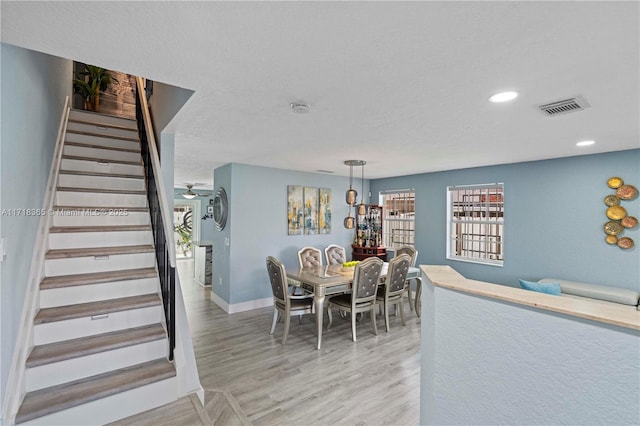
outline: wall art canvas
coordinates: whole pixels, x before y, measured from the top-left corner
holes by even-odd
[[[304,227],[303,190],[303,187],[298,185],[291,185],[287,187],[287,205],[288,227],[288,235],[302,235]]]
[[[331,188],[319,188],[319,234],[331,234],[331,223],[332,205]]]
[[[312,187],[304,187],[304,235],[313,235],[318,234],[318,214],[319,210],[318,201],[318,188]]]

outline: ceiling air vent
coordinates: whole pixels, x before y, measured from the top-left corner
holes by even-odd
[[[538,106],[538,109],[548,116],[554,116],[573,112],[580,111],[590,106],[584,99],[580,97],[576,97],[542,105]]]

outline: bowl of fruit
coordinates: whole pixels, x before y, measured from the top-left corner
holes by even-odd
[[[355,260],[353,261],[343,262],[342,265],[343,268],[353,268],[361,261]]]

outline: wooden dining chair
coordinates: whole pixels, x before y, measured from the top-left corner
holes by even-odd
[[[352,341],[356,343],[356,314],[369,311],[373,327],[374,332],[377,336],[376,315],[375,311],[377,290],[379,283],[380,276],[384,262],[380,259],[376,257],[370,257],[359,263],[355,267],[351,293],[338,295],[331,298],[327,304],[329,323],[327,329],[331,328],[332,322],[332,317],[331,308],[334,306],[343,311],[351,312]]]
[[[403,326],[407,324],[405,323],[404,304],[404,293],[408,284],[406,278],[410,267],[411,259],[408,254],[401,254],[395,256],[389,263],[384,285],[378,288],[376,300],[378,304],[382,305],[384,313],[386,332],[389,332],[389,306],[399,306],[400,314]]]
[[[273,301],[274,305],[272,324],[270,334],[273,336],[278,319],[279,314],[284,315],[284,331],[282,341],[282,345],[286,345],[286,342],[290,326],[290,317],[295,315],[300,316],[304,314],[311,314],[313,311],[313,300],[312,295],[293,295],[288,293],[288,282],[284,265],[275,258],[269,255],[266,259],[267,271],[271,285],[274,299]]]
[[[342,265],[346,260],[346,252],[344,248],[337,245],[333,244],[326,247],[324,251],[326,260],[328,265]]]
[[[418,251],[412,246],[403,246],[396,250],[396,257],[403,254],[410,256],[410,266],[414,268],[417,259]],[[412,294],[411,281],[410,279],[406,286],[409,302],[410,310],[414,311],[414,303],[412,299]],[[416,293],[416,297],[419,297],[421,289],[419,286],[421,285],[419,280],[416,280],[417,284]],[[420,317],[420,313],[418,309],[416,312],[417,316]]]

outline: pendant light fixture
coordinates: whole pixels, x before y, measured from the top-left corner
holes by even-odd
[[[365,161],[361,161],[361,168],[362,172],[361,179],[361,201],[358,207],[358,212],[357,210],[358,215],[365,215],[366,213],[366,207],[364,203],[364,166],[366,163]]]
[[[353,229],[355,226],[355,217],[351,216],[351,207],[357,205],[357,191],[353,187],[353,166],[363,166],[367,163],[361,160],[346,160],[344,164],[350,166],[350,171],[349,190],[346,192],[345,197],[346,202],[349,206],[349,211],[348,215],[344,220],[344,227],[347,229]]]

